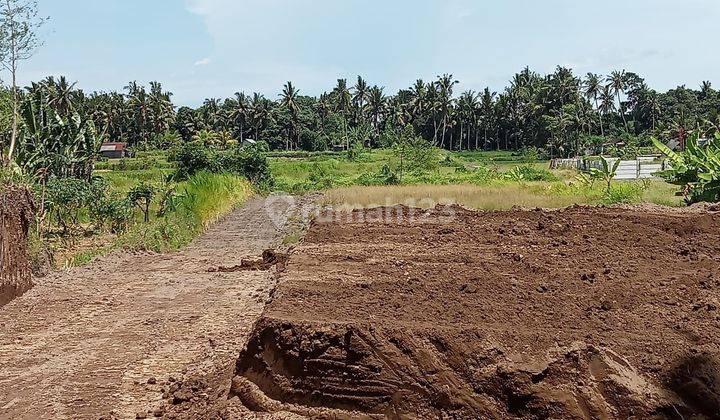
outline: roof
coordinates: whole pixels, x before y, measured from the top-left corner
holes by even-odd
[[[106,142],[101,145],[100,152],[115,151],[122,151],[126,149],[127,143],[115,142]]]

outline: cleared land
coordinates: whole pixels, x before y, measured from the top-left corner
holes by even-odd
[[[57,273],[39,281],[33,289],[0,310],[0,419],[73,418],[131,418],[166,414],[189,400],[201,412],[208,412],[205,402],[225,399],[234,370],[235,361],[275,282],[269,271],[224,271],[217,268],[240,264],[241,259],[257,257],[267,248],[279,244],[284,235],[267,216],[264,199],[255,199],[221,220],[184,250],[169,254],[145,254],[114,253],[96,260],[85,267]],[[282,207],[276,215],[284,215]]]
[[[408,220],[406,207],[376,210],[358,210],[337,220],[317,220],[291,257],[278,285],[238,363],[232,392],[252,411],[343,418],[371,417],[410,418],[676,418],[715,417],[720,410],[720,312],[720,214],[659,208],[630,209],[573,207],[557,211],[474,212],[454,207],[442,207]]]

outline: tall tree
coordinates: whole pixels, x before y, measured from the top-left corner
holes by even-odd
[[[364,79],[360,76],[358,76],[357,81],[354,87],[353,103],[355,110],[355,118],[356,124],[364,124],[365,108],[368,92],[368,86]]]
[[[341,115],[343,122],[343,133],[346,149],[349,149],[348,124],[348,115],[351,105],[351,95],[347,85],[347,79],[338,79],[337,84],[333,92],[335,103],[335,110]]]
[[[624,106],[621,99],[621,94],[624,94],[627,86],[626,70],[620,71],[613,71],[609,78],[609,85],[616,96],[618,104],[618,109],[622,118],[626,132],[628,129],[627,120],[625,114]]]
[[[1,0],[0,5],[0,61],[5,69],[11,74],[12,101],[13,107],[11,138],[7,158],[8,163],[12,160],[17,141],[18,132],[20,92],[18,91],[17,80],[19,66],[22,61],[29,59],[42,43],[37,34],[37,30],[42,26],[47,19],[39,17],[36,0]]]
[[[289,111],[291,116],[291,125],[290,129],[297,139],[296,144],[299,144],[299,122],[298,115],[299,111],[298,100],[299,91],[294,87],[289,80],[283,87],[283,92],[281,95],[281,105]],[[289,131],[288,135],[288,139],[286,142],[286,150],[289,150],[292,146],[291,134]]]

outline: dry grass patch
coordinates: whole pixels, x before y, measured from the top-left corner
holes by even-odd
[[[352,209],[404,204],[414,207],[427,208],[433,207],[437,204],[460,204],[469,208],[485,210],[506,210],[516,205],[527,207],[560,208],[577,203],[591,203],[596,201],[596,197],[579,191],[564,190],[560,195],[551,183],[531,183],[523,184],[511,183],[507,184],[480,186],[468,184],[454,185],[412,185],[373,187],[358,186],[329,190],[326,196],[327,204],[345,206]]]

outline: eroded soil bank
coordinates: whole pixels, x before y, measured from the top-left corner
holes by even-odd
[[[405,208],[384,209],[392,216],[375,219],[366,210],[353,213],[354,221],[317,221],[290,258],[273,297],[253,331],[249,344],[238,360],[232,391],[250,411],[301,416],[420,418],[716,418],[720,412],[720,216],[716,213],[575,207],[559,211],[476,212],[453,208],[439,208],[413,220],[395,216]]]
[[[28,262],[27,249],[28,231],[33,219],[34,209],[34,202],[30,192],[26,188],[14,187],[8,187],[0,192],[0,307],[26,292],[33,286],[30,266]]]

